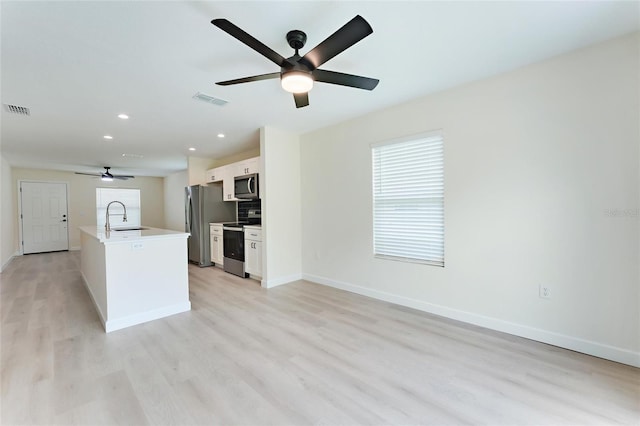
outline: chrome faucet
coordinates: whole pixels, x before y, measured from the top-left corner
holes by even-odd
[[[127,221],[126,207],[123,202],[117,201],[113,201],[109,203],[108,204],[106,210],[106,218],[105,229],[108,233],[111,229],[109,219],[109,209],[112,203],[119,203],[123,208],[124,209],[123,222]]]

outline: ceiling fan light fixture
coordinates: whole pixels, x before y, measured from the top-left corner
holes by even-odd
[[[283,89],[288,92],[293,93],[306,93],[310,91],[313,87],[313,79],[310,73],[305,72],[301,71],[289,71],[291,72],[284,73],[281,78],[281,84]]]
[[[113,181],[113,177],[112,176],[107,174],[103,174],[101,177],[101,180],[105,182],[111,182]]]

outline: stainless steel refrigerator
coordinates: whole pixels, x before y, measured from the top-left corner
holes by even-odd
[[[211,266],[210,249],[210,233],[209,222],[235,222],[237,218],[237,209],[236,202],[223,202],[223,190],[221,185],[209,186],[194,185],[185,188],[185,231],[191,234],[188,239],[188,256],[189,262],[194,263],[202,267]]]

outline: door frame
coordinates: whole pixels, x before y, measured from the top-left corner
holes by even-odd
[[[38,180],[22,179],[17,180],[17,194],[18,214],[17,221],[18,219],[19,255],[24,255],[23,234],[22,200],[21,184],[24,182],[27,183],[42,183],[46,184],[50,183],[57,184],[64,184],[66,192],[67,225],[67,241],[68,251],[72,250],[71,249],[69,237],[69,181]]]

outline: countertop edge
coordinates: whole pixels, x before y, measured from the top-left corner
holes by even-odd
[[[106,232],[101,228],[94,226],[79,226],[80,231],[106,245],[107,244],[130,243],[134,241],[160,239],[185,239],[191,235],[189,233],[151,227],[147,226],[143,226],[145,229],[141,231],[111,231],[107,237]]]

